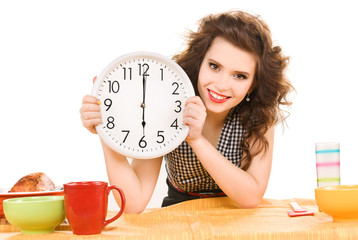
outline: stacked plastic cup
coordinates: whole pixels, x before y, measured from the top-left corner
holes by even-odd
[[[317,187],[325,186],[340,185],[340,144],[337,142],[321,142],[315,144],[316,161],[317,181]]]

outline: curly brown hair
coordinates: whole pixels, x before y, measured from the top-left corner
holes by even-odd
[[[237,106],[241,121],[246,130],[244,139],[239,147],[242,149],[245,154],[241,162],[241,168],[246,171],[251,163],[253,157],[263,151],[267,151],[268,147],[268,142],[265,135],[268,129],[279,121],[284,121],[287,116],[280,106],[284,105],[288,106],[292,103],[287,100],[287,95],[293,88],[286,78],[284,72],[288,64],[289,58],[283,55],[280,46],[273,46],[270,29],[267,25],[261,18],[242,11],[231,11],[223,13],[208,15],[199,21],[199,27],[196,32],[190,31],[188,35],[186,49],[172,58],[185,70],[192,82],[198,96],[197,84],[200,67],[206,53],[214,39],[219,36],[224,38],[236,46],[253,54],[257,57],[256,71],[249,102],[243,101]],[[258,149],[254,152],[252,149]],[[257,144],[257,148],[253,147]]]

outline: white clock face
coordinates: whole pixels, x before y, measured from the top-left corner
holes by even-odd
[[[136,158],[152,158],[162,156],[176,148],[181,143],[185,140],[189,130],[188,126],[182,123],[184,106],[187,99],[195,94],[190,80],[186,74],[176,63],[169,59],[158,54],[145,52],[138,52],[125,55],[116,59],[105,69],[97,79],[93,88],[92,95],[100,99],[101,105],[102,123],[97,126],[96,129],[102,140],[110,147],[116,151],[126,156]]]

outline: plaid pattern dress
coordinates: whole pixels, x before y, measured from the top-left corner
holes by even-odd
[[[219,186],[215,182],[199,161],[194,152],[185,140],[180,146],[165,156],[166,168],[170,181],[177,187],[186,192],[208,192],[220,190]],[[245,130],[240,121],[239,115],[235,107],[228,115],[225,121],[216,149],[231,162],[238,167],[240,167],[243,152],[239,147],[245,133]]]

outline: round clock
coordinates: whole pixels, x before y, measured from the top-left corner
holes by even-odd
[[[96,126],[96,130],[103,141],[112,149],[128,157],[143,159],[162,156],[178,147],[185,139],[190,128],[182,123],[184,106],[187,99],[195,94],[191,81],[182,68],[172,60],[159,54],[148,52],[136,52],[121,56],[108,65],[96,80],[91,94],[100,100],[102,123]]]

